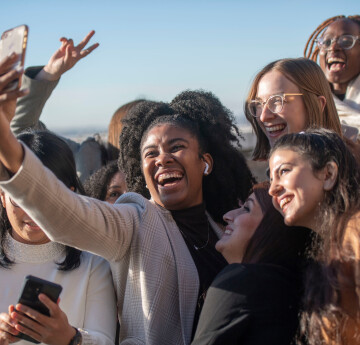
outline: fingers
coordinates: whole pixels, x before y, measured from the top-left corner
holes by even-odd
[[[23,333],[41,342],[41,336],[43,327],[39,321],[41,320],[41,314],[30,308],[26,307],[27,308],[19,307],[23,305],[16,305],[16,310],[11,313],[11,318],[14,320],[15,324],[14,326],[16,331]],[[24,310],[28,310],[25,314]],[[20,313],[20,309],[22,309]]]
[[[95,33],[95,31],[93,30],[89,32],[85,37],[77,46],[78,49],[81,50],[85,47]]]
[[[23,68],[15,69],[13,69],[0,76],[0,91],[1,91],[9,87],[9,83],[17,79],[21,78],[21,77],[23,73]]]
[[[41,293],[38,297],[41,302],[49,309],[49,312],[51,316],[54,316],[59,313],[59,309],[60,311],[58,304],[54,302],[48,297],[45,294]]]
[[[28,89],[24,89],[22,90],[16,90],[7,92],[0,95],[0,104],[4,102],[16,99],[24,96],[28,94],[30,90]]]
[[[18,54],[12,53],[11,55],[6,57],[2,60],[0,62],[0,74],[3,74],[9,71],[16,62],[17,61],[18,61],[20,56]]]
[[[99,46],[99,43],[96,43],[94,44],[88,48],[84,50],[83,49],[80,53],[81,58],[82,58],[88,55],[89,54]]]
[[[0,316],[0,332],[2,331],[14,336],[18,335],[20,333],[15,329],[16,321],[11,318],[9,314],[5,313],[1,313]]]

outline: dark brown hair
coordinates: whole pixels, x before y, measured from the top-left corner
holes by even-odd
[[[247,246],[243,260],[244,263],[267,263],[276,264],[287,267],[291,269],[295,268],[299,268],[306,256],[307,250],[312,241],[312,230],[302,227],[289,226],[285,225],[283,217],[273,206],[271,197],[268,193],[269,187],[269,182],[264,182],[254,186],[253,189],[256,199],[260,205],[263,214],[263,218],[249,242]]]

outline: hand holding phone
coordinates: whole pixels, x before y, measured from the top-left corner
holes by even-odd
[[[18,303],[31,308],[37,311],[46,316],[50,316],[49,310],[39,299],[39,294],[42,293],[46,295],[52,302],[56,303],[62,290],[61,285],[29,275],[25,277],[24,284],[19,298]],[[40,343],[40,342],[23,333],[21,333],[17,336],[22,339],[36,343]]]
[[[28,33],[28,28],[26,25],[22,25],[6,31],[2,34],[0,44],[0,61],[2,61],[6,58],[15,54],[16,54],[17,58],[11,66],[11,69],[18,70],[24,67],[24,62],[27,43]],[[20,87],[21,82],[21,78],[16,78],[3,89],[3,91],[10,91],[15,90]]]

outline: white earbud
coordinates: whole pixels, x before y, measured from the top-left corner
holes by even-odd
[[[208,175],[209,174],[208,169],[209,171],[209,166],[207,162],[205,162],[205,164],[204,175]]]

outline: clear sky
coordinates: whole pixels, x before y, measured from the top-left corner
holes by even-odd
[[[278,58],[302,56],[305,43],[312,32],[324,19],[341,14],[348,15],[360,13],[359,0],[318,0],[287,1],[249,0],[116,0],[64,0],[60,1],[42,0],[2,0],[0,32],[23,23],[29,25],[29,38],[25,66],[45,64],[54,51],[60,46],[59,37],[73,38],[76,45],[92,28],[97,32],[91,41],[101,43],[99,48],[64,75],[44,110],[42,119],[50,129],[78,128],[83,127],[106,128],[114,111],[124,103],[139,98],[163,101],[169,101],[184,89],[203,89],[211,91],[240,118],[243,104],[253,77],[266,64]]]

